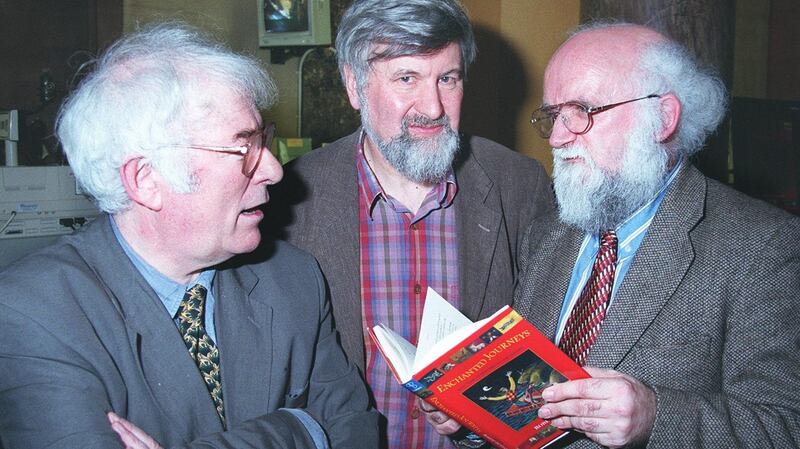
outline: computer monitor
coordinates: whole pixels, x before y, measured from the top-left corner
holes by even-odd
[[[331,44],[330,7],[330,0],[258,0],[259,46],[264,47],[307,46],[327,45]]]
[[[27,167],[0,167],[0,269],[29,253],[55,242],[59,237],[73,232],[97,217],[100,213],[96,206],[81,193],[69,166],[53,166]]]

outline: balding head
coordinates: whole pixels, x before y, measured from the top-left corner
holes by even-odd
[[[639,25],[621,24],[591,28],[578,32],[561,45],[548,64],[545,74],[545,88],[559,84],[582,84],[586,89],[596,91],[605,98],[597,98],[598,101],[610,101],[619,96],[629,95],[633,93],[631,75],[637,73],[645,50],[655,44],[669,41],[665,36],[651,29]],[[560,94],[554,91],[553,95]],[[555,83],[556,78],[560,83]]]
[[[657,194],[674,164],[700,147],[707,133],[715,128],[724,111],[724,90],[718,80],[699,69],[690,54],[678,44],[656,31],[643,26],[627,24],[592,25],[577,32],[558,49],[546,69],[544,91],[546,126],[552,123],[550,142],[554,150],[554,183],[562,219],[587,231],[595,232],[613,228]]]

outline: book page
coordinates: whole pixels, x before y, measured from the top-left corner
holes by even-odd
[[[411,369],[415,359],[416,352],[416,348],[403,337],[381,323],[374,326],[372,330],[378,342],[382,353],[389,363],[390,368],[394,370],[401,383],[404,383],[411,379],[412,373]]]
[[[417,347],[417,352],[418,358],[427,359],[429,358],[427,353],[440,341],[447,336],[459,329],[472,324],[471,320],[465,316],[434,290],[429,287],[427,291]],[[420,369],[423,365],[415,361],[413,370]]]
[[[505,306],[489,317],[464,326],[445,336],[425,353],[417,351],[417,357],[414,361],[413,372],[416,372],[433,362],[436,359],[460,343],[471,334],[479,329],[489,321],[501,314],[507,312],[510,306]]]

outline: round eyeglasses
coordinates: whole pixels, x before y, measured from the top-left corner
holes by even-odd
[[[252,177],[261,159],[264,149],[268,150],[272,143],[276,128],[275,123],[269,123],[259,131],[253,133],[247,137],[247,141],[242,146],[225,146],[203,145],[166,145],[158,148],[166,148],[189,149],[218,152],[243,155],[242,172],[246,177]]]
[[[537,127],[540,134],[544,139],[550,137],[557,118],[560,118],[565,127],[572,133],[578,135],[588,132],[591,128],[593,124],[593,115],[613,108],[625,104],[645,99],[658,98],[662,95],[655,94],[651,94],[646,96],[624,101],[596,107],[590,107],[580,102],[575,101],[571,101],[553,105],[544,106],[534,111],[531,115],[531,124]]]

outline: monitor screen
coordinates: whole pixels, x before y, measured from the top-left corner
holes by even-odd
[[[302,46],[329,45],[331,41],[330,24],[330,0],[258,0],[259,30],[259,43],[261,47]]]

